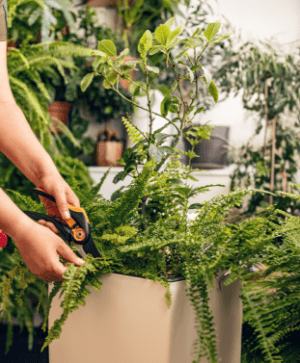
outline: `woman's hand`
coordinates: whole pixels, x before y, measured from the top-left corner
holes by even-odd
[[[44,177],[37,186],[42,189],[47,193],[51,195],[56,199],[56,204],[45,197],[39,196],[45,207],[47,211],[48,216],[53,216],[60,217],[64,220],[71,218],[69,212],[68,203],[76,207],[80,207],[80,202],[76,195],[70,187],[61,176],[60,174],[56,174],[56,176],[52,176],[52,175]],[[54,233],[59,233],[59,230],[55,227],[53,223],[43,220],[39,220],[38,223],[47,227],[51,229]]]
[[[67,268],[66,266],[59,261],[59,254],[68,262],[73,263],[78,266],[80,266],[84,263],[63,240],[49,229],[33,221],[31,221],[16,233],[13,238],[21,255],[23,260],[31,272],[43,280],[52,281],[61,281],[65,280],[62,276]]]

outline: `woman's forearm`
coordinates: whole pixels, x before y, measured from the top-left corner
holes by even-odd
[[[59,174],[50,156],[49,155],[40,143],[30,127],[22,111],[15,102],[0,102],[0,151],[4,153],[18,168],[26,177],[36,185],[40,183],[38,182],[45,176],[51,174]]]
[[[16,206],[10,198],[6,195],[2,189],[0,189],[0,230],[5,230],[3,231],[14,239],[17,239],[19,235],[23,233],[25,234],[28,228],[31,228],[33,221]]]

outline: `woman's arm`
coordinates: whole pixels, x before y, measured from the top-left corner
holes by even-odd
[[[6,42],[0,42],[0,150],[23,172],[26,177],[36,185],[55,197],[60,213],[64,219],[70,218],[68,210],[68,203],[76,206],[80,206],[78,198],[61,176],[55,166],[51,158],[39,142],[30,127],[23,113],[15,101],[9,84],[6,60]],[[59,261],[59,253],[65,259],[78,265],[83,263],[66,243],[46,226],[54,228],[49,222],[41,221],[40,224],[34,222],[21,211],[0,188],[0,228],[13,238],[25,263],[32,272],[43,279],[55,281],[63,281],[62,276],[66,268]]]

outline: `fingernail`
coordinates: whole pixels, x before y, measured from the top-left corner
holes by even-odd
[[[86,262],[82,259],[80,258],[79,258],[77,260],[77,264],[82,265]]]

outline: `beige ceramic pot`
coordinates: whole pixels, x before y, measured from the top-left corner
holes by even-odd
[[[49,347],[50,363],[193,363],[194,354],[194,343],[197,336],[195,326],[195,317],[193,309],[185,291],[185,280],[171,282],[172,304],[170,309],[166,306],[165,297],[166,289],[157,282],[141,278],[117,274],[112,274],[101,277],[103,284],[100,292],[96,292],[91,288],[91,295],[87,296],[85,306],[81,306],[69,316],[62,330],[60,339],[53,341]],[[240,297],[240,286],[238,281],[228,286],[222,285],[221,291],[218,284],[219,278],[216,278],[214,290],[210,294],[210,305],[213,312],[216,328],[218,353],[222,363],[240,363],[241,355],[242,303]],[[60,317],[62,310],[58,294],[53,301],[49,319],[50,328],[56,319]],[[207,359],[202,359],[200,363],[207,363]]]

